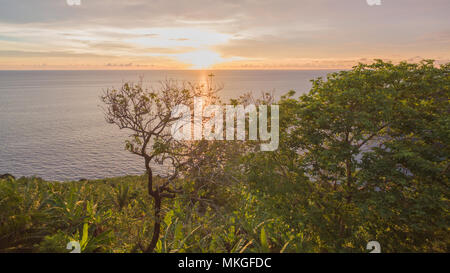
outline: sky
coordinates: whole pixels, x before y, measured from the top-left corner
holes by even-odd
[[[168,0],[79,0],[81,5],[76,5],[77,0],[0,0],[0,70],[45,69],[275,69],[341,69],[350,68],[359,62],[370,62],[376,59],[417,62],[423,59],[433,59],[440,63],[450,62],[450,0],[380,0],[381,5],[372,5],[378,0]]]

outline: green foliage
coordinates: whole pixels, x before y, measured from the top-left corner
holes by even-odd
[[[325,81],[320,78],[313,81],[312,91],[296,100],[292,93],[284,97],[280,103],[281,115],[280,150],[270,154],[255,153],[247,156],[247,173],[252,189],[265,204],[266,210],[278,216],[304,238],[303,251],[362,252],[367,241],[376,240],[380,242],[384,251],[449,251],[449,201],[448,161],[450,137],[449,129],[449,64],[437,67],[430,61],[415,64],[401,63],[397,65],[378,61],[371,65],[361,64],[352,70],[330,74]]]

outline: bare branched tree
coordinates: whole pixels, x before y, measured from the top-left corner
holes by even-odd
[[[168,80],[161,82],[159,88],[143,89],[142,79],[137,84],[126,83],[119,89],[107,89],[101,97],[102,102],[106,105],[104,109],[106,122],[117,125],[121,129],[128,129],[131,133],[126,143],[126,149],[132,153],[143,158],[148,178],[148,193],[154,201],[154,211],[155,223],[151,242],[143,251],[152,253],[159,239],[161,224],[161,204],[163,198],[174,198],[176,193],[180,191],[180,187],[176,188],[175,181],[179,172],[191,158],[195,145],[187,141],[177,141],[172,135],[170,130],[172,126],[180,117],[173,117],[172,112],[177,106],[183,104],[193,109],[194,97],[206,97],[215,99],[217,93],[220,88],[212,84],[212,79],[205,84],[197,84]],[[172,171],[163,182],[156,185],[153,179],[153,171],[152,167],[154,163],[169,165]]]

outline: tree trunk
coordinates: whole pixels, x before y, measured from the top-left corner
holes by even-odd
[[[145,163],[148,176],[148,194],[153,198],[154,202],[154,215],[155,221],[153,233],[151,242],[150,244],[145,251],[145,252],[149,253],[153,252],[159,239],[161,223],[160,225],[161,198],[161,196],[159,190],[154,191],[153,188],[153,174],[150,165],[150,160],[147,158],[145,158]]]
[[[146,252],[151,253],[153,252],[159,239],[160,231],[160,227],[161,225],[160,220],[161,202],[161,198],[158,192],[156,192],[153,196],[155,202],[154,209],[155,222],[154,227],[153,234],[151,242],[146,251]]]
[[[152,187],[153,181],[153,174],[150,165],[150,160],[149,158],[145,158],[145,165],[148,177],[148,194],[152,197],[154,197],[153,186]]]
[[[352,177],[352,170],[351,159],[347,159],[346,162],[346,166],[347,184],[347,203],[350,203],[352,199],[352,188],[353,184]]]

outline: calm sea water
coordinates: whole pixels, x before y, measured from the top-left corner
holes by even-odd
[[[144,170],[142,160],[138,157],[130,154],[124,150],[124,141],[126,134],[114,126],[106,123],[100,105],[99,97],[104,89],[119,86],[126,81],[137,81],[142,75],[146,85],[156,85],[160,80],[173,79],[184,81],[205,81],[210,71],[0,71],[0,173],[10,173],[16,176],[38,176],[48,180],[66,181],[70,180],[103,178],[131,174],[142,174]],[[232,98],[249,91],[258,94],[264,91],[272,91],[278,96],[294,89],[299,93],[307,92],[311,86],[309,80],[319,76],[323,76],[332,71],[214,71],[215,81],[224,84],[224,89],[220,92],[223,98]]]

